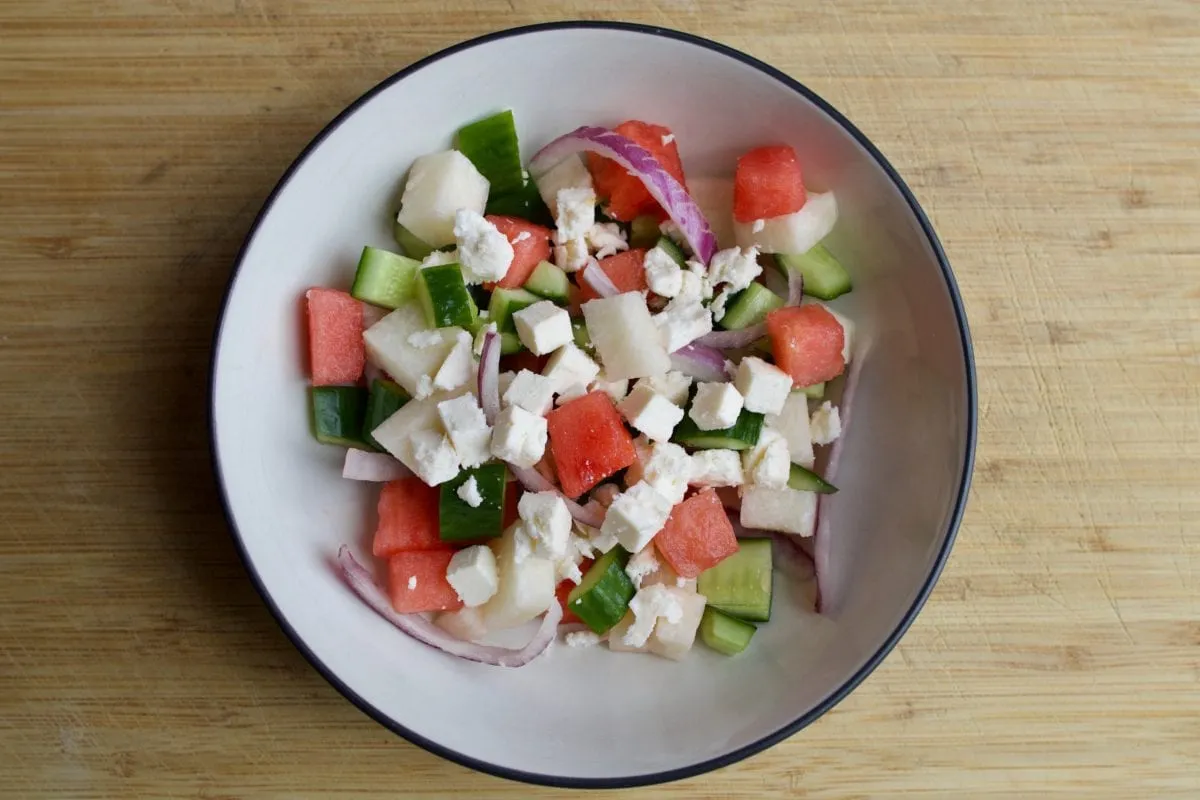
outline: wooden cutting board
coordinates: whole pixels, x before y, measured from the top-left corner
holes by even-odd
[[[405,743],[364,717],[323,681],[281,634],[244,576],[217,506],[203,426],[210,327],[239,242],[276,179],[309,138],[359,93],[420,56],[489,30],[553,18],[618,18],[680,28],[744,49],[802,80],[851,117],[897,165],[933,218],[957,274],[973,329],[980,381],[980,451],[970,507],[944,578],[903,643],[860,689],[810,729],[763,754],[709,776],[629,794],[647,797],[1200,797],[1200,8],[1192,1],[821,2],[658,0],[552,3],[536,0],[344,0],[334,3],[264,0],[7,0],[0,8],[0,614],[0,794],[12,797],[395,797],[568,797],[468,772]]]

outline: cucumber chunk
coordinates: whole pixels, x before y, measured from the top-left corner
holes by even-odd
[[[573,319],[571,323],[574,343],[578,347],[591,350],[592,346],[592,342],[585,322],[580,319]]]
[[[631,248],[652,248],[661,236],[658,220],[651,216],[643,215],[635,218],[630,224],[629,244]]]
[[[747,450],[757,444],[764,424],[764,414],[747,411],[743,409],[734,425],[729,428],[714,430],[701,430],[688,414],[675,428],[672,440],[680,444],[699,449],[718,449]]]
[[[353,297],[368,303],[390,309],[395,309],[413,296],[416,275],[420,268],[419,262],[410,258],[366,245],[362,252],[351,291]]]
[[[813,492],[824,494],[832,494],[838,491],[837,487],[829,483],[814,472],[798,464],[792,464],[788,483],[788,487],[795,490]]]
[[[423,307],[427,321],[431,327],[437,328],[457,326],[469,329],[477,316],[478,310],[466,286],[460,266],[456,264],[445,264],[424,268],[419,271],[416,282],[416,294]]]
[[[757,627],[749,622],[738,619],[709,606],[705,608],[701,621],[699,631],[701,639],[708,647],[727,655],[735,655],[746,649]]]
[[[503,194],[522,189],[525,185],[514,118],[511,110],[506,110],[460,128],[457,133],[457,149],[465,155],[489,182],[489,194]]]
[[[673,240],[665,236],[660,236],[657,240],[655,246],[667,253],[680,267],[685,267],[686,263],[686,257],[681,247]]]
[[[769,313],[784,306],[785,301],[765,286],[755,281],[733,298],[719,324],[727,330],[740,330],[764,322]]]
[[[820,399],[824,396],[826,385],[824,382],[815,384],[799,389],[799,391],[803,391],[807,398],[814,399]]]
[[[485,211],[485,215],[494,215],[516,217],[541,225],[553,227],[554,221],[540,194],[534,181],[526,181],[522,188],[502,193],[490,192]]]
[[[368,445],[363,438],[363,428],[368,398],[367,389],[355,386],[321,386],[310,388],[310,400],[313,433],[318,442],[367,449]]]
[[[383,379],[374,379],[371,384],[368,397],[362,434],[364,440],[374,448],[383,451],[384,447],[373,438],[371,432],[409,401],[410,397],[397,383]]]
[[[843,265],[821,244],[817,244],[806,253],[800,255],[790,254],[776,254],[775,259],[780,268],[787,272],[798,271],[803,278],[805,294],[824,300],[831,300],[850,291],[852,287],[851,277]]]
[[[739,549],[716,565],[701,573],[698,579],[697,591],[706,597],[710,606],[737,618],[753,621],[769,621],[772,601],[772,544],[770,538],[746,538],[739,540]]]
[[[425,258],[436,249],[418,237],[397,221],[393,223],[393,235],[396,242],[406,256],[419,260]]]
[[[630,601],[636,593],[636,588],[624,570],[629,558],[628,552],[618,545],[594,562],[580,583],[568,595],[567,608],[573,612],[598,635],[608,631],[622,619],[626,612]]]
[[[497,329],[500,333],[517,331],[511,315],[544,299],[524,289],[508,289],[497,287],[492,293],[488,309],[489,319],[497,324]]]
[[[503,462],[488,462],[478,467],[464,470],[456,477],[440,485],[439,522],[439,538],[444,541],[457,543],[499,537],[503,532],[504,503],[508,469]],[[473,507],[458,495],[458,488],[474,476],[482,501],[479,506]]]
[[[543,298],[551,300],[561,305],[566,305],[570,283],[566,273],[558,267],[546,261],[542,261],[536,266],[523,286],[526,290]]]

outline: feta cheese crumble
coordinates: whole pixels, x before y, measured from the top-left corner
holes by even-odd
[[[513,313],[513,319],[521,342],[535,355],[545,355],[568,343],[572,342],[573,336],[569,315],[566,309],[562,308],[547,300],[543,300]]]
[[[499,585],[497,565],[494,554],[490,548],[484,545],[475,545],[459,551],[452,557],[447,568],[446,578],[466,607],[476,607],[486,602],[498,591]]]
[[[440,402],[437,406],[437,413],[458,456],[460,464],[467,469],[478,466],[491,457],[489,451],[492,429],[487,425],[485,417],[473,394],[466,393],[458,397]]]
[[[691,468],[688,481],[691,485],[717,487],[742,485],[745,481],[741,458],[738,452],[727,449],[708,449],[698,451],[691,455]]]
[[[667,252],[661,248],[656,246],[647,251],[643,263],[648,288],[654,293],[667,298],[673,298],[680,294],[683,288],[683,270]],[[699,285],[695,294],[699,295]]]
[[[542,416],[534,414],[516,405],[509,405],[496,416],[490,449],[493,456],[519,467],[526,468],[532,467],[544,456],[548,435],[547,420]]]
[[[428,486],[435,486],[454,478],[459,473],[459,457],[448,437],[436,431],[425,429],[414,431],[410,438],[415,465],[413,470]]]
[[[594,223],[587,233],[585,239],[590,248],[594,250],[597,258],[604,258],[625,250],[629,248],[625,235],[619,225],[615,223]]]
[[[473,508],[477,508],[483,503],[483,497],[479,490],[478,483],[475,476],[473,475],[456,489],[457,496],[461,499],[469,506]]]
[[[617,405],[618,410],[633,427],[653,441],[665,441],[669,439],[678,423],[683,419],[684,410],[640,381],[633,391]]]
[[[762,271],[762,267],[757,263],[758,249],[754,247],[743,249],[735,247],[720,251],[713,255],[709,262],[708,273],[709,282],[714,286],[724,283],[734,292],[745,289]]]
[[[473,355],[472,356],[473,344],[471,335],[465,331],[459,330],[456,338],[456,342],[433,378],[433,387],[438,389],[451,390],[456,389],[470,380],[474,372]]]
[[[592,188],[578,187],[559,189],[556,197],[557,211],[555,219],[558,235],[562,241],[584,238],[595,224],[595,212],[596,196]]]
[[[732,384],[702,382],[697,385],[697,391],[688,415],[701,430],[716,430],[728,428],[735,424],[743,406],[743,397]]]
[[[692,472],[692,460],[682,446],[669,442],[663,441],[655,443],[651,448],[649,456],[642,463],[642,479],[674,505],[683,501]]]
[[[791,462],[786,440],[782,434],[770,428],[763,430],[756,445],[743,453],[743,467],[747,482],[764,488],[781,489],[786,487],[790,476]]]
[[[626,574],[637,588],[641,588],[643,579],[659,570],[660,565],[653,547],[646,547],[639,553],[630,558],[625,568]]]
[[[455,263],[459,263],[459,257],[456,250],[434,250],[421,261],[420,266],[422,269],[427,267]]]
[[[574,648],[582,648],[596,646],[601,640],[601,636],[589,630],[567,632],[564,638],[567,646]]]
[[[583,389],[579,394],[586,393],[586,387],[598,376],[600,369],[599,364],[571,341],[567,341],[557,348],[547,362],[542,374],[550,383],[554,391],[561,394],[578,385],[582,385]]]
[[[665,347],[668,353],[672,353],[701,337],[713,331],[713,318],[711,312],[698,301],[690,298],[676,298],[670,302],[664,310],[652,318],[658,327]]]
[[[554,383],[545,376],[522,368],[514,377],[502,396],[504,404],[518,406],[531,413],[543,416],[553,407]]]
[[[626,646],[639,647],[645,645],[653,631],[656,623],[661,618],[670,623],[677,623],[682,619],[683,611],[682,606],[669,588],[660,584],[654,584],[639,590],[630,602],[629,607],[634,616],[634,621],[625,632],[622,641]]]
[[[792,388],[792,377],[777,367],[757,357],[749,356],[743,359],[738,366],[734,381],[734,385],[744,397],[744,407],[749,411],[767,414],[777,414],[781,412]]]
[[[635,384],[635,389],[639,386],[648,386],[674,404],[681,407],[686,405],[693,379],[680,371],[672,370],[666,372],[640,379]]]
[[[534,555],[554,561],[567,555],[568,540],[571,534],[572,519],[563,498],[556,492],[526,492],[521,497],[518,504],[518,514],[524,525],[525,531],[534,545]]]
[[[841,423],[839,410],[826,400],[812,415],[810,421],[810,430],[813,443],[819,445],[827,445],[836,440],[841,435]]]
[[[500,280],[505,276],[514,257],[513,247],[505,235],[479,213],[469,209],[460,209],[456,212],[454,231],[457,244],[458,258],[466,283],[473,284]]]

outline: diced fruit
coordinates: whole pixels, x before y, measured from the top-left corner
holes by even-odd
[[[377,506],[378,522],[374,537],[372,551],[376,557],[386,558],[403,551],[440,549],[446,547],[439,537],[439,492],[437,488],[428,486],[418,478],[414,476],[389,482],[383,486]]]
[[[793,213],[765,220],[757,220],[753,222],[734,222],[733,227],[735,241],[739,247],[757,247],[761,253],[803,253],[809,251],[831,233],[837,222],[838,210],[835,195],[830,192],[809,195],[802,209]]]
[[[607,275],[619,292],[639,292],[647,288],[644,262],[646,249],[631,249],[600,260],[595,266],[590,265],[584,269],[594,269],[598,267]],[[600,296],[581,276],[580,283],[579,301],[580,306],[590,300],[598,298]]]
[[[700,636],[705,645],[723,654],[734,655],[743,651],[749,644],[757,628],[751,623],[728,615],[712,607],[707,607],[704,612],[700,627]]]
[[[355,382],[361,377],[365,362],[363,343],[363,305],[348,293],[330,289],[312,288],[306,293],[311,375],[313,386],[321,386]]]
[[[706,597],[709,605],[739,618],[755,621],[767,621],[770,616],[772,593],[772,547],[770,538],[747,538],[741,540],[739,550],[715,566],[700,574],[698,581],[698,592]]]
[[[680,246],[672,239],[666,236],[660,236],[657,241],[655,246],[664,251],[678,266],[683,267],[686,265],[686,255]]]
[[[374,439],[370,433],[405,404],[410,399],[407,393],[397,384],[391,381],[383,379],[375,379],[370,386],[363,432],[363,438],[374,447],[381,450],[386,449]]]
[[[556,266],[547,261],[542,261],[534,267],[528,278],[524,283],[524,288],[528,291],[546,299],[550,299],[560,305],[565,305],[568,299],[570,283],[566,273]]]
[[[453,232],[456,212],[461,209],[468,209],[483,214],[489,191],[489,183],[464,154],[455,149],[423,156],[414,161],[407,178],[400,211],[395,220],[420,240],[431,247],[438,248],[455,243],[455,237]],[[417,255],[406,248],[406,252],[413,257]]]
[[[525,185],[514,118],[511,110],[505,110],[460,128],[457,133],[457,147],[473,164],[489,183],[489,193],[504,194],[520,189]]]
[[[776,365],[792,376],[794,386],[800,387],[831,380],[844,372],[845,362],[843,356],[844,334],[842,326],[830,312],[820,305],[810,304],[779,309],[769,314],[766,323]]]
[[[567,157],[536,177],[537,190],[549,213],[556,217],[558,213],[557,200],[558,192],[564,189],[581,188],[592,188],[592,179],[581,154],[574,154]]]
[[[654,376],[668,372],[671,368],[671,362],[654,321],[640,292],[631,292],[611,297],[592,300],[584,304],[583,313],[591,340],[602,362],[608,380],[619,380]]]
[[[503,279],[493,284],[486,284],[484,288],[493,289],[498,286],[504,288],[516,288],[525,284],[539,263],[545,262],[550,256],[550,238],[552,233],[549,229],[512,216],[496,216],[490,215],[486,217],[508,240],[515,254]]]
[[[483,618],[479,608],[465,607],[456,611],[441,612],[434,617],[434,623],[457,638],[466,641],[477,641],[485,637],[488,631],[483,622]]]
[[[566,607],[595,632],[601,634],[605,633],[622,619],[636,590],[624,569],[630,555],[618,545],[599,557],[587,571],[582,582],[569,593]]]
[[[398,222],[393,222],[393,236],[396,243],[407,257],[417,260],[422,260],[431,254],[436,249],[422,240]]]
[[[597,391],[572,400],[549,413],[547,417],[550,448],[564,494],[570,497],[578,497],[611,475],[633,463],[636,457],[631,437],[614,406],[612,399],[605,392]]]
[[[489,321],[495,323],[500,332],[515,332],[516,328],[512,316],[516,312],[540,302],[543,298],[521,288],[496,288],[492,294],[488,309]]]
[[[351,292],[352,296],[368,303],[392,310],[413,297],[415,278],[421,264],[416,260],[380,249],[368,246],[363,248]]]
[[[762,284],[754,282],[730,301],[726,313],[718,323],[727,330],[740,330],[763,322],[770,312],[784,306],[784,300]]]
[[[430,332],[422,306],[415,300],[400,307],[366,330],[362,337],[371,360],[382,368],[411,395],[416,396],[421,379],[436,372],[454,346],[459,328],[451,328]],[[410,339],[413,333],[438,337],[431,344],[415,345]]]
[[[788,484],[789,488],[800,491],[814,492],[820,494],[832,494],[838,491],[837,487],[826,481],[814,472],[798,464],[792,464]]]
[[[691,416],[685,416],[675,429],[672,440],[680,444],[699,449],[718,449],[747,450],[756,445],[764,425],[764,415],[748,411],[742,409],[734,425],[729,428],[714,430],[701,430]]]
[[[456,610],[463,607],[463,602],[446,578],[446,570],[455,551],[448,549],[408,551],[398,553],[388,559],[388,580],[389,592],[393,608],[400,614],[411,613]]]
[[[497,537],[501,535],[503,528],[505,490],[507,478],[507,466],[501,462],[491,462],[472,469],[463,470],[457,477],[440,485],[440,512],[439,521],[440,539],[444,542],[460,543]],[[482,502],[473,507],[458,495],[459,488],[473,477]]]
[[[641,645],[629,645],[624,643],[624,637],[629,628],[634,624],[635,618],[632,612],[627,612],[623,618],[609,631],[608,642],[609,649],[616,652],[648,652],[649,646],[648,642]]]
[[[799,255],[778,253],[775,257],[776,263],[785,274],[792,271],[799,272],[803,279],[804,294],[824,300],[831,300],[852,290],[852,283],[849,273],[824,245],[818,244],[806,253]]]
[[[731,523],[719,497],[713,489],[709,488],[701,491],[674,507],[666,524],[654,539],[657,550],[677,574],[686,578],[695,578],[738,550],[738,543]]]
[[[800,164],[794,149],[788,146],[766,146],[751,150],[738,159],[735,175],[734,194],[734,217],[739,222],[750,222],[778,217],[798,211],[805,204],[806,194]]]
[[[527,180],[521,188],[505,193],[490,192],[485,211],[486,216],[500,216],[523,219],[537,225],[553,225],[553,219],[542,198],[539,194],[538,188],[533,182]]]
[[[518,526],[514,525],[506,530],[503,536],[491,545],[495,551],[499,578],[499,591],[481,607],[485,625],[492,631],[521,625],[546,611],[555,600],[556,573],[553,563],[549,560],[529,555],[518,561],[515,537]]]
[[[650,195],[641,181],[615,162],[593,154],[588,154],[588,167],[592,174],[597,194],[608,199],[605,208],[610,219],[629,222],[642,213],[661,219],[666,219],[666,214]],[[632,120],[618,125],[614,130],[647,150],[662,167],[686,187],[682,164],[675,139],[667,127]]]
[[[435,329],[454,326],[469,328],[477,316],[478,310],[466,287],[462,271],[458,264],[444,264],[424,268],[419,272],[416,284],[416,295],[422,306],[427,324]]]
[[[413,438],[440,429],[441,425],[437,407],[438,403],[462,395],[470,389],[467,385],[453,392],[440,393],[424,399],[410,401],[392,415],[371,433],[378,443],[417,475],[427,474],[426,466],[415,455]]]
[[[806,537],[812,536],[815,530],[817,494],[811,491],[800,491],[790,488],[771,488],[752,485],[743,488],[740,522],[744,527],[765,530],[779,531]]]
[[[679,604],[682,613],[679,619],[673,622],[664,618],[659,618],[647,643],[650,652],[674,660],[681,660],[690,652],[706,606],[706,598],[702,595],[677,587],[669,587],[667,590]]]
[[[352,386],[315,386],[310,389],[310,397],[312,417],[312,427],[315,438],[321,443],[338,445],[364,447],[363,432],[363,423],[366,413],[368,396],[364,388]]]

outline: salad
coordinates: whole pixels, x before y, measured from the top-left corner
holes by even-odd
[[[349,291],[315,287],[306,292],[313,431],[319,442],[346,447],[343,478],[380,484],[372,552],[387,576],[383,587],[344,545],[337,558],[344,578],[361,599],[407,634],[457,657],[503,666],[521,666],[543,652],[561,632],[568,644],[684,658],[698,639],[723,655],[740,653],[769,619],[777,582],[813,580],[812,537],[820,560],[819,506],[830,495],[843,417],[824,395],[851,361],[853,324],[823,303],[851,290],[850,275],[822,242],[838,218],[834,194],[807,191],[797,153],[790,146],[759,146],[738,158],[732,189],[732,242],[719,240],[690,192],[674,135],[664,126],[632,120],[610,129],[586,126],[553,140],[523,165],[511,111],[461,127],[454,148],[420,157],[410,167],[393,233],[403,254],[365,246]],[[515,649],[484,643],[493,633],[541,620],[527,645]],[[815,472],[817,449],[832,444],[823,476]]]

